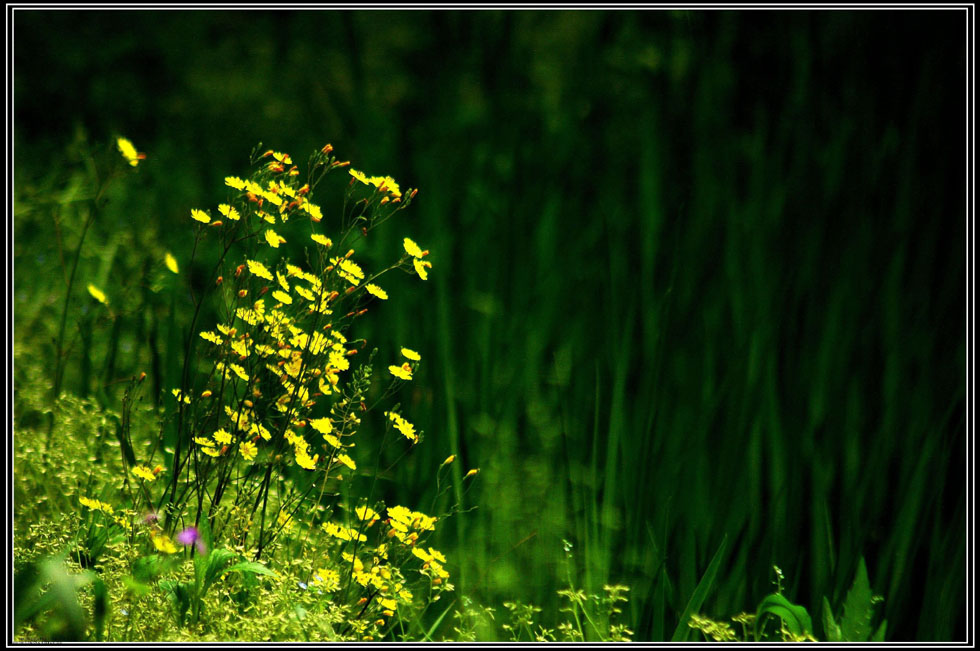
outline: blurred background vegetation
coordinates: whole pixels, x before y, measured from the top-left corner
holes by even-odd
[[[123,134],[149,155],[125,189],[110,194],[89,235],[75,287],[65,390],[114,404],[119,379],[150,371],[158,392],[173,386],[190,297],[164,298],[163,252],[190,260],[189,210],[223,200],[222,177],[246,172],[248,153],[260,141],[298,160],[329,142],[357,167],[421,189],[416,204],[372,237],[389,258],[407,234],[433,252],[430,282],[394,284],[389,303],[365,320],[360,333],[385,352],[406,344],[424,356],[405,410],[426,435],[386,491],[403,503],[421,504],[433,493],[432,472],[451,452],[481,472],[464,505],[473,509],[442,526],[435,544],[449,554],[457,591],[490,606],[511,598],[553,605],[564,577],[562,539],[572,542],[577,581],[593,592],[614,581],[632,587],[628,618],[638,640],[670,638],[699,579],[724,538],[723,563],[702,611],[717,618],[751,609],[771,587],[773,563],[784,569],[788,594],[815,613],[823,595],[839,605],[863,553],[893,639],[963,639],[965,627],[965,248],[965,13],[961,11],[398,11],[17,11],[14,55],[16,343],[18,360],[50,364],[68,264],[58,253],[79,241],[78,203],[92,198],[82,173]],[[89,310],[85,282],[107,288],[119,317],[102,321]],[[204,265],[181,269],[180,281],[200,292]]]

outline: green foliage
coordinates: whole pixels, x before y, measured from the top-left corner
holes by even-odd
[[[699,631],[708,639],[719,641],[777,641],[788,642],[816,641],[812,620],[806,608],[790,601],[782,592],[782,571],[774,566],[777,578],[777,591],[764,597],[757,607],[755,614],[741,613],[731,618],[734,623],[741,626],[740,634],[730,624],[713,620],[697,614],[691,615],[688,621],[688,628]],[[834,618],[828,599],[822,598],[822,616],[825,636],[828,642],[884,642],[887,622],[883,621],[872,636],[871,631],[872,607],[882,599],[872,595],[864,559],[861,557],[852,586],[845,601],[843,619],[839,622]],[[768,621],[778,621],[778,628],[767,626]]]
[[[839,621],[860,554],[868,556],[892,639],[955,640],[965,631],[966,502],[962,460],[966,442],[966,178],[958,148],[966,136],[961,87],[967,58],[961,12],[777,12],[640,11],[300,12],[18,11],[13,106],[14,532],[16,566],[62,554],[71,573],[93,552],[110,594],[106,638],[138,640],[337,639],[349,616],[297,588],[340,550],[328,547],[296,553],[306,522],[279,533],[277,503],[268,505],[262,562],[294,583],[234,572],[209,590],[198,629],[178,628],[157,582],[187,580],[147,541],[142,512],[128,514],[139,532],[127,543],[120,524],[78,505],[78,494],[119,506],[138,485],[128,470],[151,459],[169,475],[180,430],[170,389],[204,390],[198,373],[183,377],[186,337],[223,321],[218,300],[201,302],[198,328],[190,330],[197,300],[211,293],[217,228],[197,240],[186,227],[189,208],[225,201],[223,177],[242,168],[255,134],[295,151],[313,150],[331,133],[339,150],[424,188],[409,217],[372,232],[356,254],[366,268],[384,269],[408,234],[431,246],[434,268],[425,291],[406,291],[409,275],[385,284],[392,302],[358,319],[358,334],[380,351],[368,398],[381,394],[388,354],[410,341],[426,360],[399,400],[426,444],[391,448],[369,415],[355,451],[352,500],[324,482],[324,511],[295,513],[342,524],[373,486],[371,503],[428,505],[436,494],[467,513],[433,532],[431,544],[447,553],[456,600],[445,597],[420,614],[396,612],[390,640],[451,637],[450,601],[493,604],[504,621],[503,601],[538,604],[556,635],[568,582],[554,552],[564,537],[576,543],[575,588],[601,597],[604,583],[628,582],[632,591],[623,616],[638,640],[670,640],[723,538],[728,550],[703,604],[731,614],[768,592],[765,575],[776,558],[804,582],[785,589],[793,603],[822,604]],[[227,489],[215,512],[219,542],[254,541],[263,526]],[[113,143],[116,133],[128,134],[148,156],[132,169]],[[198,522],[194,498],[185,514],[159,513],[177,529]],[[327,176],[325,195],[339,197],[350,177]],[[504,639],[501,627],[476,624],[476,639]],[[52,370],[62,367],[62,397],[52,397]],[[341,207],[331,203],[322,223],[339,224]],[[293,469],[282,486],[301,486],[305,472]],[[195,364],[214,362],[195,339]],[[458,457],[433,481],[433,471],[451,453]],[[309,236],[283,234],[291,251]],[[106,293],[107,306],[86,291],[89,283]],[[176,276],[165,264],[168,251],[181,265]]]

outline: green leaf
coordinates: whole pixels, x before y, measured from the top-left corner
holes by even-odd
[[[226,569],[225,572],[238,572],[273,576],[276,574],[264,565],[258,562],[250,561],[238,563]]]
[[[834,619],[830,605],[825,596],[822,603],[822,613],[824,630],[828,641],[835,642],[841,641],[842,637],[841,629]]]
[[[682,614],[680,621],[671,639],[672,642],[686,641],[688,636],[692,630],[688,625],[691,615],[696,613],[700,609],[712,586],[723,556],[727,541],[727,534],[726,534],[700,581],[696,587]]]
[[[842,640],[849,642],[862,642],[867,641],[871,638],[872,593],[864,560],[861,556],[854,581],[845,601],[843,618],[841,623],[842,635]]]
[[[207,564],[201,597],[203,597],[212,584],[224,573],[224,569],[228,562],[235,558],[237,554],[229,550],[223,549],[214,549],[206,556]]]
[[[169,601],[175,610],[178,623],[182,627],[184,624],[186,614],[189,609],[191,604],[190,597],[190,588],[194,585],[188,582],[179,582],[172,580],[160,581],[160,586],[165,592]]]
[[[436,620],[425,634],[424,641],[433,641],[432,636],[451,609],[455,603],[455,600],[452,600],[449,605]]]
[[[100,642],[104,640],[104,636],[105,622],[109,607],[108,591],[106,585],[103,580],[96,578],[93,583],[93,619],[94,623],[96,640]]]
[[[764,598],[757,609],[755,625],[755,636],[758,641],[760,625],[765,615],[770,614],[779,617],[785,624],[787,629],[796,636],[812,635],[812,622],[808,612],[804,607],[790,603],[782,594],[771,594]]]
[[[886,633],[887,621],[888,620],[884,620],[878,628],[875,633],[872,637],[871,642],[884,642]]]

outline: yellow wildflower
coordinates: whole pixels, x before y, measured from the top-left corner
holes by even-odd
[[[130,140],[121,137],[117,139],[117,147],[121,154],[126,159],[130,166],[136,167],[140,160],[146,159],[146,155],[137,151],[135,147]]]
[[[421,249],[414,241],[407,237],[405,237],[403,241],[403,246],[406,252],[410,255],[415,258],[423,258],[423,253]]]
[[[274,280],[269,270],[260,262],[252,260],[246,260],[247,265],[249,270],[253,275],[270,281]]]
[[[407,363],[401,366],[390,365],[388,368],[389,372],[395,377],[402,380],[408,381],[412,379],[412,374],[411,369]]]
[[[230,176],[225,178],[225,184],[239,191],[244,190],[246,186],[246,182],[241,179],[237,177]]]
[[[216,345],[219,345],[223,343],[223,340],[216,333],[209,331],[203,331],[199,333],[202,338]]]
[[[169,537],[164,534],[155,535],[151,534],[152,541],[155,548],[159,551],[169,554],[177,553],[178,550],[175,544],[171,541]]]
[[[432,267],[432,264],[427,261],[423,261],[418,259],[413,259],[413,265],[417,273],[422,280],[427,280],[427,275],[428,273],[426,269]]]
[[[371,184],[368,178],[364,173],[352,168],[349,170],[349,174],[355,179],[366,185],[370,185]]]
[[[314,429],[322,434],[330,434],[333,430],[333,426],[332,422],[329,418],[323,417],[325,418],[310,419],[309,423]]]
[[[380,516],[371,508],[366,506],[360,506],[355,509],[355,513],[358,519],[362,521],[372,521],[378,520]]]
[[[421,358],[418,352],[402,347],[400,353],[406,358],[412,361],[420,361]]]
[[[356,464],[348,455],[340,454],[336,457],[338,461],[352,470],[356,470]]]
[[[192,209],[191,214],[192,218],[197,221],[205,224],[210,223],[211,219],[209,215],[205,212],[199,209]]]
[[[378,298],[382,300],[388,300],[388,295],[385,290],[378,286],[372,283],[370,283],[365,286],[367,292]]]
[[[281,303],[288,305],[292,303],[293,299],[286,293],[280,290],[272,291],[272,296]]]
[[[319,454],[315,455],[311,458],[306,451],[297,449],[295,455],[297,464],[301,467],[308,470],[314,470],[316,463],[319,458]]]
[[[318,233],[313,233],[315,234],[311,234],[311,239],[319,244],[323,245],[324,247],[328,248],[332,247],[332,240]]]
[[[94,299],[103,304],[108,304],[107,298],[104,292],[103,292],[92,284],[89,284],[87,287],[88,292]]]
[[[240,215],[237,210],[233,207],[227,204],[219,204],[218,211],[229,220],[237,221],[240,219]]]
[[[255,458],[257,454],[257,449],[254,443],[247,441],[242,443],[239,449],[240,453],[245,460],[249,461]]]
[[[177,261],[175,257],[168,251],[165,255],[165,264],[170,271],[175,274],[179,274],[179,269]]]
[[[285,243],[287,241],[271,229],[267,229],[264,234],[265,239],[269,245],[274,248],[278,248],[281,243]]]
[[[213,434],[214,440],[218,443],[224,445],[230,444],[232,440],[232,436],[225,429],[220,429]]]
[[[151,482],[155,480],[155,476],[150,468],[140,465],[132,468],[131,470],[132,474],[141,479]]]

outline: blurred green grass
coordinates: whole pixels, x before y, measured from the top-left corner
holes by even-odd
[[[784,568],[790,593],[814,613],[823,595],[840,604],[863,553],[889,623],[889,639],[962,639],[965,622],[965,213],[962,157],[965,56],[961,12],[345,12],[17,11],[15,15],[15,296],[17,345],[51,353],[46,331],[64,287],[51,221],[60,214],[65,242],[75,242],[79,202],[41,203],[87,160],[80,148],[124,134],[149,155],[134,186],[111,198],[83,266],[90,278],[119,283],[127,313],[112,324],[78,318],[93,360],[73,359],[67,389],[116,399],[105,382],[157,366],[158,389],[169,389],[190,299],[169,305],[153,292],[164,250],[188,260],[187,211],[219,200],[223,176],[243,172],[249,150],[260,140],[301,160],[328,141],[367,170],[420,188],[418,203],[369,242],[380,257],[408,234],[433,252],[429,286],[395,287],[389,305],[366,321],[364,334],[383,351],[408,344],[426,361],[406,405],[427,438],[402,468],[407,501],[432,493],[431,472],[450,452],[481,472],[464,505],[478,507],[442,529],[438,546],[451,554],[457,590],[488,604],[514,598],[548,605],[561,585],[562,539],[571,540],[579,578],[588,591],[616,581],[632,586],[630,622],[638,639],[667,639],[725,535],[729,542],[703,612],[719,617],[751,609],[768,590],[772,563]],[[203,268],[185,271],[200,292]]]

